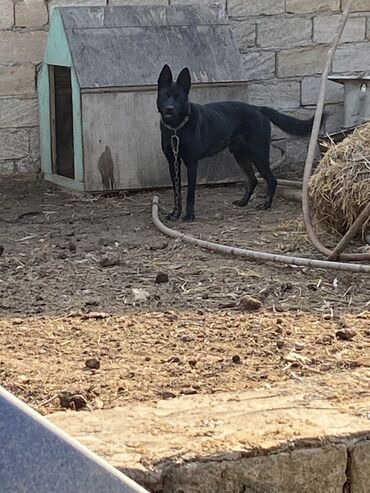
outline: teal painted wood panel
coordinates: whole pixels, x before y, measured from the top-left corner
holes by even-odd
[[[73,64],[71,55],[63,23],[62,17],[58,8],[55,8],[52,15],[48,37],[45,50],[44,65],[40,73],[38,86],[39,102],[42,166],[46,179],[60,185],[63,185],[74,189],[83,190],[84,176],[82,130],[81,113],[81,97],[79,84]],[[48,66],[51,65],[62,66],[71,68],[72,101],[73,109],[73,134],[75,185],[72,180],[66,180],[53,172],[52,165],[51,133],[50,102],[50,82]]]
[[[62,19],[59,8],[54,8],[50,24],[49,32],[45,50],[44,62],[50,65],[56,65],[69,67],[73,67],[72,59]]]
[[[42,171],[46,174],[52,174],[52,163],[51,140],[51,129],[50,106],[50,89],[48,67],[45,63],[41,69],[38,76],[38,91],[39,113],[40,139],[41,163]]]

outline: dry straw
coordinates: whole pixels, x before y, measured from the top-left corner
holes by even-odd
[[[328,144],[328,149],[310,180],[309,187],[310,198],[316,221],[322,230],[330,234],[338,234],[343,235],[354,222],[364,208],[370,201],[370,122],[360,126],[349,136],[336,145],[333,141]],[[362,236],[370,230],[370,218],[363,224]]]

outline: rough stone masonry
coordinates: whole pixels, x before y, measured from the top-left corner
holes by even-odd
[[[218,0],[231,19],[242,55],[246,77],[250,82],[248,86],[248,102],[269,105],[301,117],[312,115],[317,100],[319,85],[319,75],[340,16],[348,0]],[[42,60],[49,20],[54,7],[66,5],[177,4],[192,3],[196,0],[0,0],[0,175],[33,172],[39,169],[40,161],[36,83],[37,66]],[[351,16],[348,21],[334,64],[335,71],[341,73],[370,71],[370,0],[354,0]],[[342,87],[333,83],[328,88],[327,100],[331,115],[326,131],[337,130],[343,121]],[[296,160],[304,160],[308,141],[287,139],[281,131],[275,129],[273,137]],[[197,0],[201,3],[216,3],[208,0]]]

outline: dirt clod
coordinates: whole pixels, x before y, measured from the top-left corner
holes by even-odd
[[[232,362],[235,364],[241,364],[241,359],[239,355],[234,355],[232,358]]]
[[[60,406],[63,408],[79,411],[78,410],[85,408],[87,406],[87,402],[86,398],[82,395],[77,393],[67,392],[62,392],[59,396]]]
[[[341,329],[336,331],[336,335],[337,339],[344,341],[348,341],[353,339],[356,335],[356,333],[354,330],[348,329]]]
[[[90,369],[99,369],[100,367],[100,360],[96,358],[89,358],[91,359],[87,359],[85,363],[85,366]]]
[[[103,255],[99,261],[99,265],[104,268],[116,266],[120,264],[120,259],[118,255],[114,253],[108,253],[104,255]]]
[[[238,306],[241,310],[250,311],[255,311],[260,309],[262,305],[260,301],[255,298],[248,296],[246,296],[241,299]]]
[[[165,273],[161,272],[156,275],[155,283],[159,284],[163,284],[169,282],[169,276]]]
[[[166,391],[162,391],[160,395],[162,399],[166,400],[176,398],[176,394],[172,393],[174,392]]]

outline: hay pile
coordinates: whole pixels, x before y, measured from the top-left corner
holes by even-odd
[[[349,136],[337,144],[332,143],[323,157],[309,183],[309,194],[316,221],[322,230],[328,233],[343,235],[353,223],[370,200],[370,122],[360,126]],[[363,236],[370,231],[370,217],[365,223],[361,232]]]

